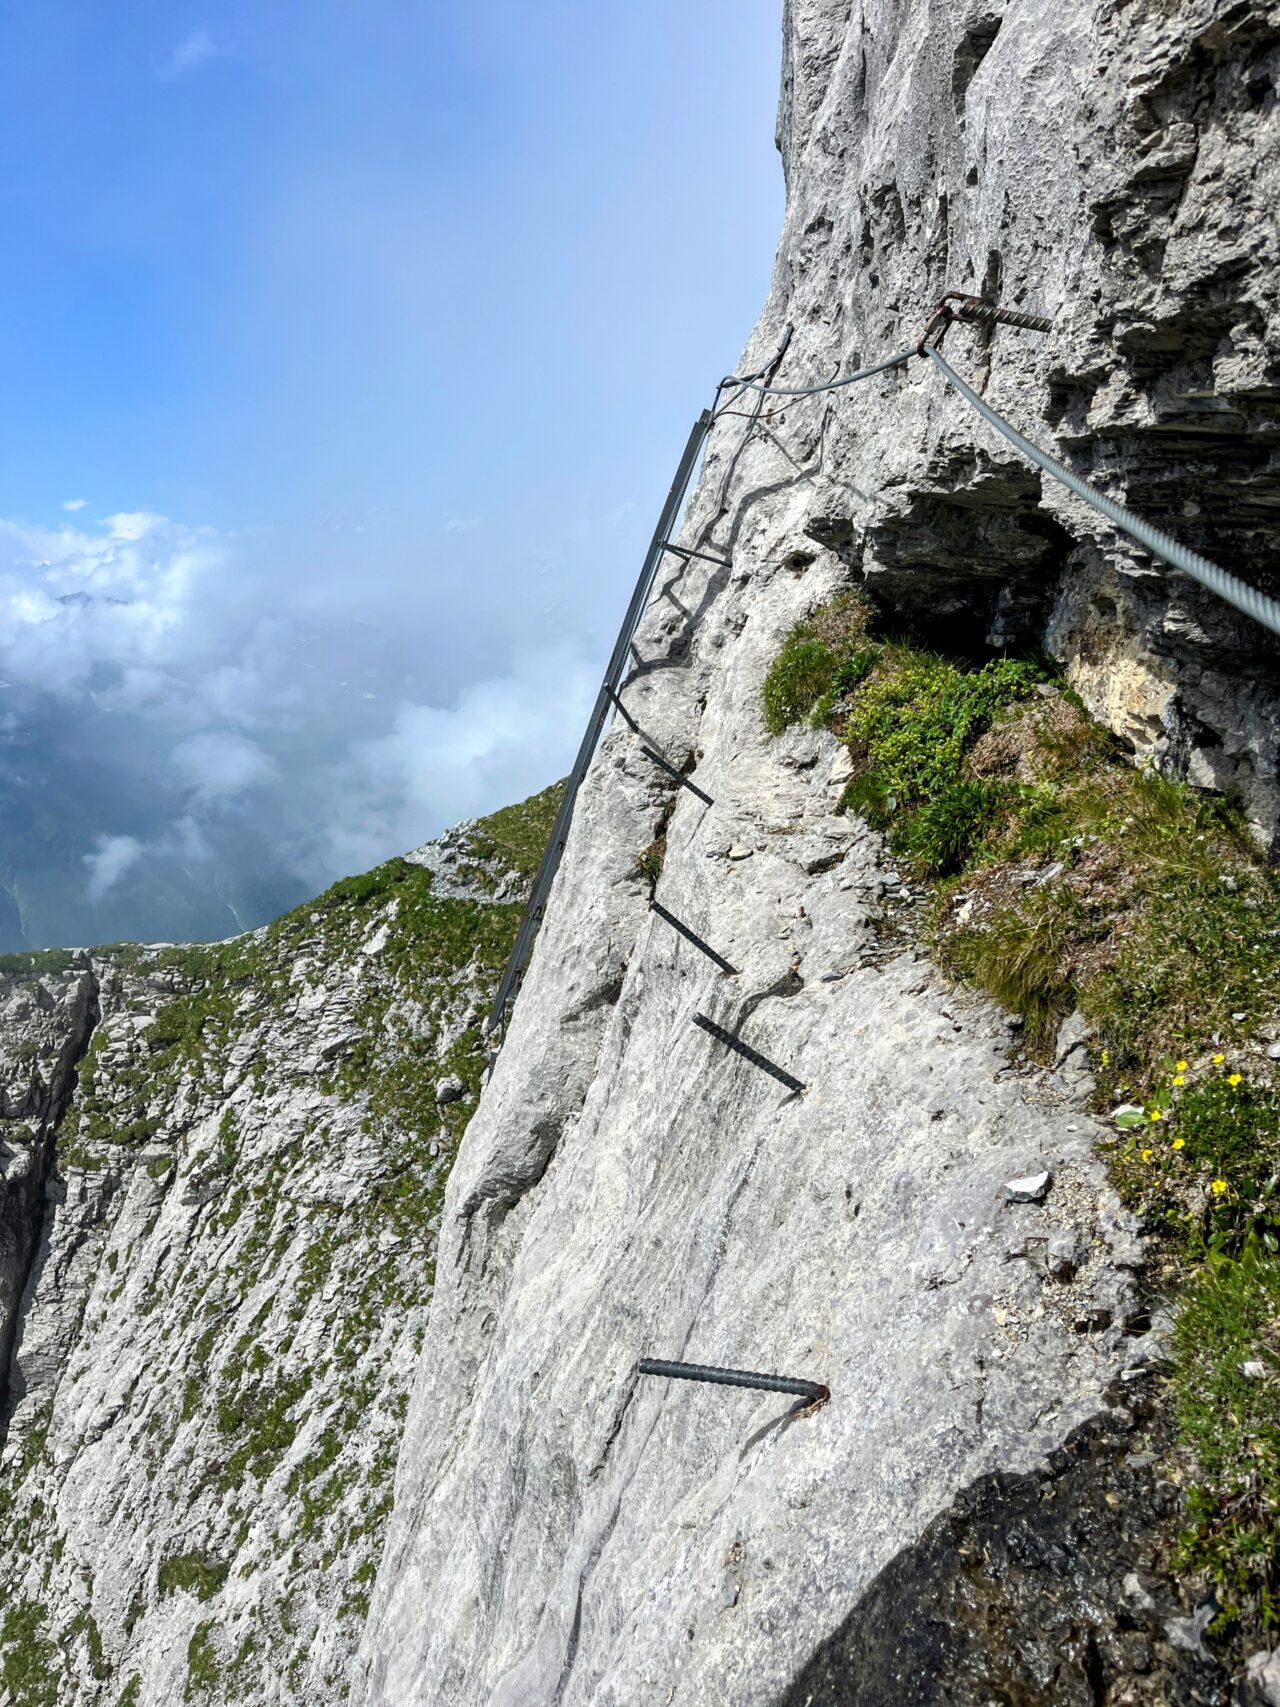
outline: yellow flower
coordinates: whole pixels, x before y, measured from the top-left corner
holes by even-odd
[[[1157,1122],[1163,1119],[1162,1111],[1156,1109],[1151,1111],[1149,1119],[1153,1122]]]
[[[1109,1051],[1104,1049],[1101,1055],[1101,1061],[1103,1066],[1110,1066],[1110,1055]]]
[[[1215,1065],[1221,1065],[1225,1060],[1225,1054],[1217,1053],[1212,1058],[1212,1063]]]
[[[1184,1073],[1177,1073],[1172,1080],[1172,1085],[1179,1088],[1185,1086],[1186,1080]]]
[[[1178,1151],[1185,1147],[1185,1140],[1182,1138],[1177,1138],[1173,1140],[1172,1145],[1173,1150]]]
[[[1175,1070],[1179,1073],[1185,1073],[1188,1069],[1188,1062],[1185,1060],[1180,1060],[1176,1063]]]
[[[1242,1076],[1237,1072],[1227,1076],[1227,1083],[1233,1087],[1238,1086],[1242,1081]]]
[[[1149,1163],[1153,1160],[1154,1152],[1152,1149],[1148,1148],[1141,1151],[1141,1159],[1143,1163]]]
[[[1214,1195],[1220,1196],[1228,1190],[1228,1183],[1224,1180],[1219,1178],[1212,1181],[1210,1188]]]

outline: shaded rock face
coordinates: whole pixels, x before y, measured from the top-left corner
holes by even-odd
[[[1275,644],[1225,607],[1115,542],[1088,510],[1042,483],[921,363],[862,385],[717,425],[680,539],[733,559],[727,568],[694,557],[659,578],[624,695],[638,725],[715,803],[670,788],[625,726],[608,735],[583,790],[529,976],[446,1192],[437,1287],[398,1466],[396,1500],[362,1651],[359,1700],[379,1706],[779,1702],[818,1652],[876,1607],[886,1649],[910,1645],[945,1548],[931,1527],[969,1489],[992,1525],[1066,1443],[1109,1439],[1120,1392],[1160,1351],[1136,1296],[1144,1251],[1096,1160],[1086,1072],[1043,1074],[1012,1065],[1004,1018],[956,991],[882,926],[880,841],[835,809],[834,740],[808,731],[770,741],[759,715],[762,679],[790,628],[857,577],[920,633],[953,652],[1047,640],[1092,709],[1168,770],[1240,788],[1259,837],[1275,835]],[[786,9],[780,137],[790,200],[771,296],[742,364],[757,370],[792,333],[779,383],[852,368],[914,342],[943,288],[967,288],[1054,316],[1053,335],[954,329],[946,351],[1025,432],[1263,585],[1274,581],[1274,350],[1275,19],[1260,5],[1022,3],[916,8],[879,0],[794,0]],[[1002,1616],[1035,1619],[1084,1493],[1045,1507],[1018,1595],[988,1595],[994,1623],[935,1651],[953,1670],[949,1700],[1021,1699],[994,1661]],[[1046,1622],[1036,1664],[1077,1692],[1136,1678],[1115,1615],[1085,1600]],[[831,1403],[804,1417],[775,1397],[637,1377],[641,1355],[799,1374],[830,1385]],[[657,898],[740,971],[729,978],[653,913],[635,859],[666,828]],[[692,1023],[702,1012],[807,1086],[796,1096]],[[1145,1483],[1113,1485],[1125,1533],[1146,1534]],[[1011,1201],[1007,1183],[1049,1174],[1040,1200]],[[1195,1668],[1157,1655],[1174,1700]],[[1190,1617],[1167,1581],[1154,1594],[1164,1616]],[[1206,1664],[1203,1700],[1222,1689]]]
[[[485,1064],[479,1025],[516,928],[526,876],[473,847],[474,824],[333,891],[264,930],[225,944],[12,958],[0,982],[0,1303],[7,1375],[0,1485],[0,1699],[18,1706],[343,1701],[383,1533],[407,1395],[430,1301],[443,1184]],[[447,1077],[450,1104],[439,1107],[431,1088]]]
[[[885,1570],[848,1619],[820,1647],[782,1696],[778,1707],[876,1707],[903,1701],[926,1707],[1040,1707],[1095,1707],[1102,1701],[1133,1707],[1198,1707],[1231,1699],[1224,1680],[1202,1653],[1195,1623],[1164,1590],[1161,1551],[1170,1520],[1176,1520],[1180,1492],[1167,1476],[1170,1422],[1158,1398],[1139,1397],[1131,1385],[1113,1409],[1083,1425],[1028,1475],[994,1474],[973,1485]]]
[[[770,310],[751,352],[759,353],[784,316],[796,325],[787,372],[845,370],[915,342],[939,293],[954,288],[1053,317],[1053,334],[960,328],[947,335],[946,354],[1004,416],[1097,484],[1246,579],[1275,591],[1280,562],[1274,519],[1280,498],[1278,233],[1269,209],[1280,183],[1276,88],[1280,67],[1280,14],[1268,4],[975,5],[922,9],[798,0],[788,8],[780,137],[791,193]],[[917,363],[905,372],[789,411],[788,424],[814,434],[821,451],[806,529],[867,572],[872,589],[916,619],[998,645],[1046,638],[1093,713],[1175,777],[1243,794],[1257,835],[1271,843],[1279,826],[1277,642],[1191,583],[1118,542],[1100,518],[1028,465]]]
[[[33,969],[0,974],[0,1367],[8,1368],[21,1300],[29,1282],[43,1224],[46,1186],[54,1131],[70,1095],[74,1069],[89,1042],[97,1016],[97,985],[87,955],[29,956]],[[0,1418],[4,1418],[21,1394],[11,1389],[4,1397]],[[34,969],[42,957],[46,963],[43,973]]]

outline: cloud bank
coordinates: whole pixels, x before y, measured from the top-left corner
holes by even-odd
[[[530,646],[466,686],[424,683],[416,672],[422,635],[328,610],[305,576],[281,577],[267,541],[226,536],[145,510],[109,513],[93,526],[42,527],[0,519],[0,855],[23,934],[0,905],[0,948],[140,935],[155,939],[224,934],[257,923],[335,879],[414,846],[453,821],[521,798],[564,772],[594,692],[598,667],[570,641]]]

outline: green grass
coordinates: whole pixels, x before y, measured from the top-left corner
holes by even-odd
[[[190,1640],[188,1647],[188,1666],[184,1692],[184,1701],[192,1701],[215,1690],[219,1681],[220,1670],[213,1638],[213,1627],[211,1622],[203,1622],[197,1628]]]
[[[59,1680],[62,1670],[60,1650],[45,1632],[47,1614],[42,1604],[21,1598],[5,1612],[0,1630],[0,1680],[13,1707],[55,1707],[59,1692]]]
[[[1080,935],[1080,905],[1064,885],[1051,885],[1030,897],[996,911],[979,929],[958,933],[946,942],[942,958],[947,969],[973,982],[1025,1021],[1027,1036],[1033,1049],[1051,1042],[1061,1022],[1074,1006],[1078,994],[1062,968]]]
[[[86,1607],[79,1611],[68,1628],[64,1642],[66,1647],[73,1645],[80,1637],[84,1636],[91,1675],[97,1682],[109,1682],[113,1675],[111,1668],[106,1659],[100,1630],[90,1610]]]
[[[558,782],[521,803],[500,810],[478,821],[470,842],[478,858],[498,861],[529,880],[534,876],[546,846],[551,826],[564,794],[564,782]]]
[[[766,677],[763,689],[763,713],[766,729],[776,736],[799,720],[823,721],[829,715],[837,697],[852,690],[874,665],[879,651],[866,643],[868,606],[854,594],[837,599],[790,632]]]
[[[62,949],[48,949],[21,953],[0,954],[0,975],[36,978],[60,974],[70,970],[78,963],[77,951]]]
[[[1046,671],[1032,662],[995,660],[971,672],[944,658],[897,645],[885,648],[873,673],[853,696],[841,731],[886,802],[885,819],[894,851],[912,855],[931,872],[960,869],[981,830],[993,819],[1003,793],[998,785],[965,778],[964,762],[979,738],[999,715],[1030,695],[1037,683],[1046,680]]]
[[[168,1556],[160,1565],[157,1580],[158,1593],[162,1599],[179,1591],[191,1592],[201,1601],[207,1601],[220,1591],[228,1576],[229,1566],[224,1563],[210,1560],[200,1552]]]
[[[393,859],[369,873],[347,879],[263,929],[228,943],[114,950],[131,1012],[155,1017],[127,1059],[106,1048],[117,1032],[103,1027],[80,1067],[78,1090],[59,1131],[59,1157],[90,1163],[148,1141],[163,1124],[168,1154],[138,1164],[152,1175],[224,1186],[202,1210],[206,1252],[216,1243],[221,1255],[197,1273],[175,1276],[182,1308],[170,1308],[163,1285],[152,1290],[159,1338],[181,1373],[147,1420],[161,1457],[183,1431],[183,1451],[211,1435],[220,1451],[203,1455],[202,1501],[221,1514],[202,1551],[173,1556],[160,1567],[159,1594],[192,1593],[211,1609],[227,1574],[270,1564],[244,1547],[263,1484],[274,1475],[296,1520],[287,1542],[277,1536],[285,1597],[304,1579],[346,1620],[367,1604],[367,1562],[376,1558],[387,1520],[407,1397],[402,1379],[372,1368],[371,1347],[410,1312],[419,1321],[434,1278],[434,1241],[449,1171],[487,1063],[480,1017],[514,939],[524,900],[443,899],[426,867]],[[236,1123],[183,1131],[175,1112],[222,1103],[231,1052],[259,1025],[271,1024],[308,1049],[306,1023],[285,1017],[304,960],[321,972],[340,968],[354,996],[350,1042],[306,1081],[316,1094],[315,1126],[272,1148],[250,1142],[251,1104]],[[480,823],[470,837],[478,888],[492,894],[504,869],[530,874],[540,860],[562,792],[558,786]],[[219,1690],[233,1699],[255,1699],[257,1671],[278,1668],[267,1604],[261,1643],[219,1656],[219,1631],[208,1621],[196,1632],[188,1657],[187,1699]],[[371,1156],[368,1189],[352,1202],[313,1201],[291,1189],[307,1169],[322,1166],[343,1128],[355,1123]],[[262,1096],[273,1096],[297,1068],[292,1044],[243,1068]],[[463,1080],[468,1099],[437,1107],[434,1084],[451,1071]],[[228,1311],[266,1280],[261,1308],[231,1326]],[[118,1253],[118,1282],[129,1277],[133,1249]],[[359,952],[377,928],[384,944],[374,955]],[[458,1035],[460,1002],[477,1010]],[[39,1514],[24,1508],[21,1522],[38,1532]],[[303,1347],[322,1344],[321,1364]],[[301,1462],[281,1469],[291,1448]]]
[[[1199,1473],[1188,1500],[1188,1524],[1179,1541],[1182,1568],[1206,1575],[1218,1586],[1224,1624],[1274,1627],[1278,1620],[1277,1537],[1280,1527],[1280,1263],[1251,1257],[1204,1267],[1187,1286],[1177,1324],[1174,1379],[1181,1433],[1195,1451]],[[1266,1375],[1242,1374],[1243,1365],[1261,1363]]]

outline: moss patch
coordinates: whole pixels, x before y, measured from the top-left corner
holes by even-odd
[[[199,1625],[190,1640],[188,1647],[188,1666],[183,1700],[192,1701],[217,1689],[220,1671],[211,1622],[206,1621]]]
[[[192,1592],[201,1602],[206,1601],[219,1592],[226,1580],[229,1568],[226,1564],[211,1560],[199,1552],[168,1556],[160,1565],[157,1580],[159,1595],[163,1598],[179,1591]]]
[[[59,1649],[46,1632],[47,1615],[44,1606],[23,1598],[6,1610],[0,1630],[0,1679],[14,1707],[53,1707],[57,1700],[62,1667]]]
[[[1205,1264],[1187,1288],[1176,1330],[1175,1384],[1181,1432],[1195,1450],[1199,1474],[1188,1499],[1188,1523],[1179,1543],[1182,1567],[1208,1576],[1217,1586],[1222,1606],[1219,1634],[1231,1635],[1235,1626],[1251,1640],[1258,1627],[1274,1627],[1280,1614],[1276,1572],[1280,1511],[1280,1264],[1252,1253],[1243,1258]]]
[[[855,687],[875,664],[880,653],[866,640],[871,608],[856,595],[846,595],[831,603],[791,631],[767,675],[763,690],[763,713],[766,729],[776,735],[800,720],[825,721],[837,701]]]
[[[479,821],[470,839],[477,859],[497,862],[529,880],[535,875],[546,847],[552,823],[564,796],[564,782],[558,782],[523,802],[500,810]]]

